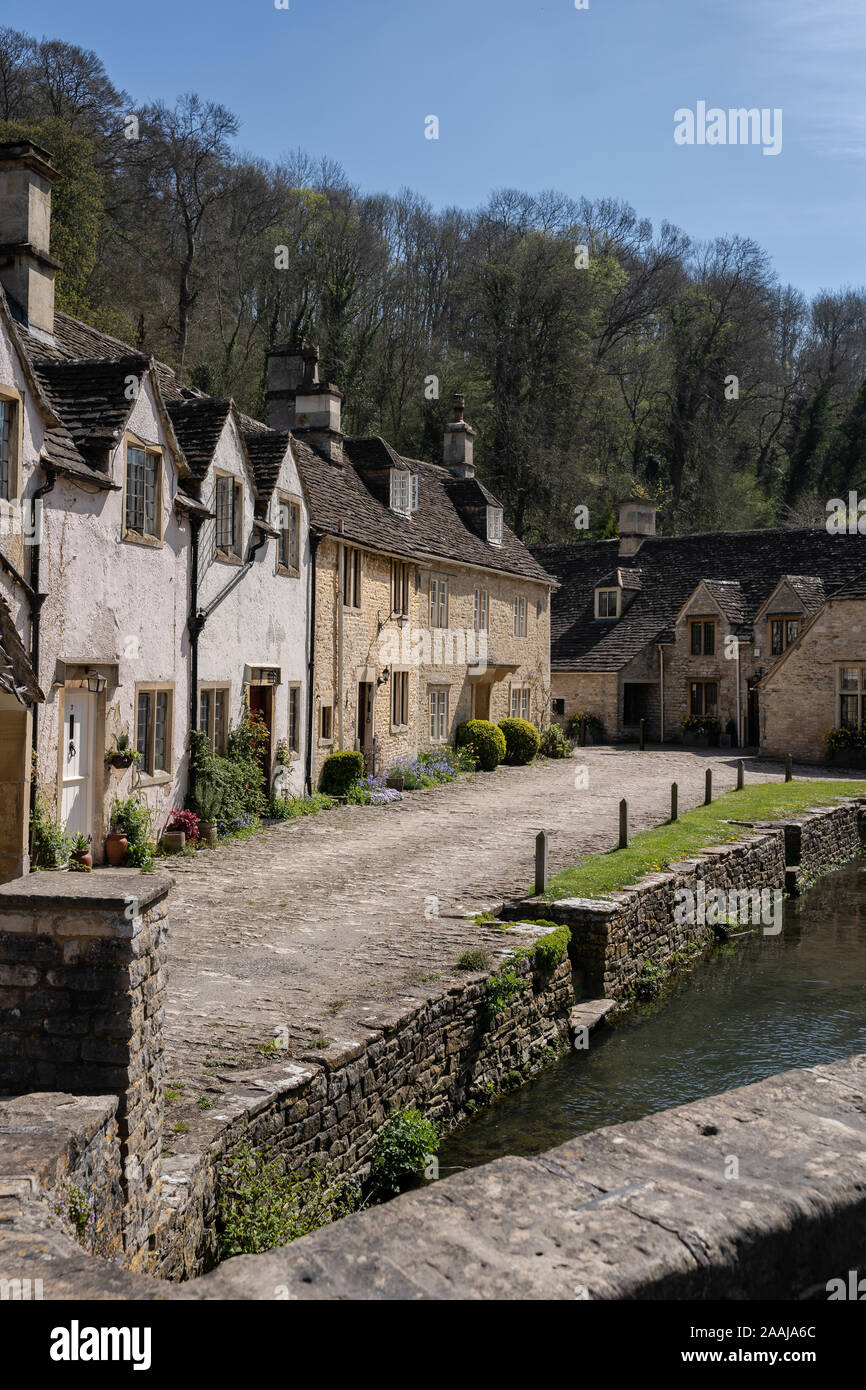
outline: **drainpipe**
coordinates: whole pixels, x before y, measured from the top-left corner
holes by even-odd
[[[664,655],[663,648],[660,644],[659,649],[660,673],[660,742],[664,744],[665,738],[665,711],[664,688]]]
[[[740,641],[737,637],[736,646],[736,707],[738,739],[738,745],[742,748],[741,705],[741,679],[740,656]]]
[[[198,613],[198,567],[200,534],[203,518],[191,516],[191,554],[190,607],[188,625],[190,635],[191,651],[190,673],[191,687],[189,699],[190,709],[190,730],[198,728],[198,699],[197,695],[198,673],[198,642],[204,623]]]
[[[315,640],[317,569],[317,552],[323,536],[310,530],[310,594],[308,606],[308,663],[307,686],[307,730],[305,780],[305,793],[312,794],[312,769],[314,714]]]
[[[41,547],[41,541],[37,539],[32,548],[30,569],[31,579],[31,592],[28,596],[31,620],[31,648],[30,659],[38,684],[39,680],[40,645],[40,628],[41,608],[48,594],[39,592],[39,578]],[[32,498],[34,506],[34,523],[36,514],[36,504],[55,488],[57,478],[57,474],[46,468],[47,481],[34,491]],[[38,703],[34,702],[32,709],[32,735],[31,744],[32,754],[36,755],[38,751]],[[30,789],[30,815],[35,811],[37,791],[37,778],[31,774]],[[36,535],[41,537],[41,514]]]
[[[337,651],[336,694],[338,725],[338,748],[344,749],[343,726],[343,636],[344,612],[341,585],[345,583],[345,577],[348,551],[344,541],[340,547],[340,561],[337,567],[337,586],[336,603],[337,625]]]

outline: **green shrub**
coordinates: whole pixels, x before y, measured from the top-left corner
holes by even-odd
[[[487,1018],[490,1023],[509,1008],[514,999],[528,988],[529,981],[523,976],[519,976],[511,965],[506,965],[487,981],[485,1007]]]
[[[486,970],[489,963],[488,954],[482,949],[466,949],[459,957],[456,963],[456,971],[474,972]]]
[[[52,868],[61,866],[68,861],[71,844],[61,825],[53,820],[44,800],[40,794],[37,798],[30,820],[31,838],[31,863],[33,868]]]
[[[571,938],[570,928],[566,925],[561,925],[537,942],[534,951],[536,965],[541,971],[550,972],[565,959]],[[538,921],[537,925],[546,925],[555,926],[556,924]]]
[[[551,725],[541,734],[539,748],[541,755],[553,759],[562,759],[570,757],[572,752],[572,744],[559,725]]]
[[[502,730],[491,721],[472,719],[459,724],[456,733],[456,743],[458,747],[469,749],[476,767],[486,771],[493,771],[506,755],[506,741]]]
[[[423,1171],[429,1157],[438,1151],[440,1140],[438,1128],[435,1122],[425,1118],[416,1109],[406,1108],[393,1113],[385,1122],[376,1137],[371,1175],[377,1184],[392,1192],[400,1191],[401,1181],[410,1175]]]
[[[240,724],[229,733],[226,758],[214,756],[210,751],[207,734],[200,730],[193,730],[190,737],[191,790],[186,805],[203,820],[217,820],[222,832],[241,826],[249,826],[251,822],[267,813],[268,799],[262,766],[255,753],[262,745],[261,721],[245,712]]]
[[[267,814],[271,819],[282,820],[296,819],[307,815],[311,815],[330,808],[334,804],[331,798],[320,793],[313,793],[312,795],[294,796],[288,794],[281,796],[272,796],[269,802]]]
[[[644,960],[634,985],[634,994],[637,999],[643,1001],[649,1001],[655,998],[660,994],[665,977],[664,972],[661,967]]]
[[[539,751],[540,737],[538,730],[534,724],[520,718],[507,718],[499,722],[499,727],[505,737],[506,747],[505,761],[511,765],[526,765],[533,761]]]
[[[116,798],[112,804],[111,815],[111,826],[128,838],[128,847],[123,861],[125,865],[146,869],[152,867],[155,845],[152,828],[152,813],[136,794],[132,793],[127,798]]]
[[[325,761],[320,780],[320,788],[322,792],[334,796],[346,795],[350,786],[364,776],[365,766],[363,753],[356,750],[333,751]]]
[[[229,1160],[219,1170],[218,1214],[219,1242],[222,1256],[261,1253],[287,1243],[353,1211],[358,1203],[358,1193],[352,1180],[344,1175],[330,1177],[322,1170],[314,1168],[305,1180],[287,1170],[283,1159],[263,1157],[246,1141],[235,1149]]]

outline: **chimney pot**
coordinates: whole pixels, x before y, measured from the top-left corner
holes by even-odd
[[[452,412],[455,418],[445,425],[443,452],[443,463],[457,478],[474,478],[475,474],[473,459],[474,437],[475,431],[464,420],[465,397],[461,394],[455,394],[452,398]]]

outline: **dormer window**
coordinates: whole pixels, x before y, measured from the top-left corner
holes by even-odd
[[[500,545],[503,537],[503,510],[501,507],[487,506],[487,539],[489,543],[496,545]]]
[[[392,469],[390,473],[390,506],[393,511],[406,515],[418,509],[418,476],[406,470]]]
[[[604,588],[595,590],[596,619],[617,619],[620,614],[620,588]]]

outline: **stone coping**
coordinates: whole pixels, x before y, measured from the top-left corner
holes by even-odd
[[[138,869],[103,871],[96,874],[51,871],[39,871],[0,885],[0,913],[6,911],[18,913],[29,908],[40,911],[56,907],[124,911],[131,898],[137,900],[139,912],[145,910],[164,897],[174,885],[174,879],[167,875],[142,874]]]
[[[57,1092],[34,1092],[21,1096],[0,1098],[0,1196],[7,1195],[3,1189],[16,1182],[25,1182],[36,1191],[50,1185],[55,1168],[73,1143],[77,1145],[87,1141],[107,1122],[117,1109],[117,1097],[108,1095],[80,1096]]]

